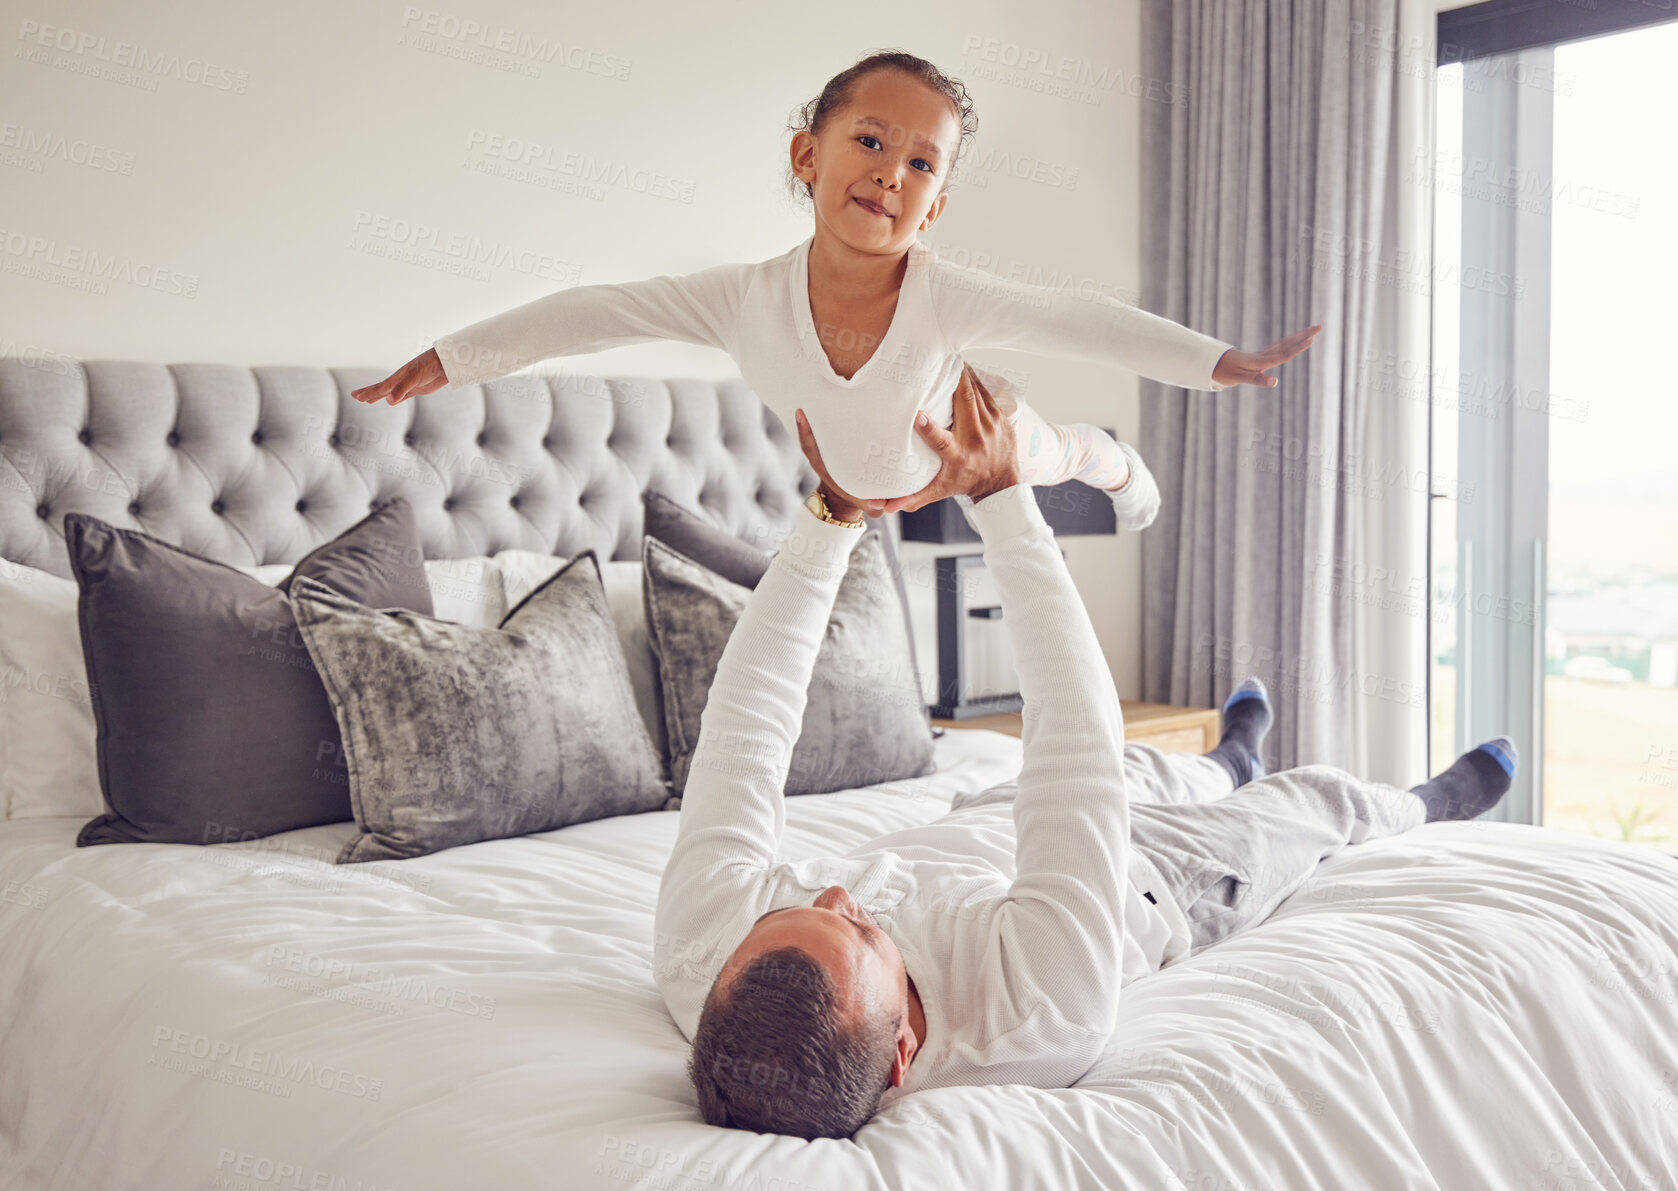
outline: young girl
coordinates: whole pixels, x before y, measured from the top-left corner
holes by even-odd
[[[1164,383],[1213,391],[1238,383],[1276,385],[1264,372],[1304,350],[1319,327],[1311,327],[1254,354],[1105,296],[1088,299],[1047,287],[1034,287],[936,259],[916,235],[932,228],[947,206],[946,187],[976,122],[965,88],[913,54],[886,52],[869,56],[833,78],[805,109],[791,142],[791,172],[813,205],[814,234],[779,257],[626,283],[578,286],[550,294],[447,335],[387,380],[352,393],[359,401],[395,403],[442,387],[481,383],[553,356],[587,353],[646,340],[669,339],[718,347],[733,356],[747,384],[790,430],[801,406],[834,483],[857,500],[891,501],[881,511],[893,510],[933,480],[941,462],[914,427],[917,411],[948,427],[964,349],[979,347],[1013,348],[1123,366]],[[1112,492],[1122,520],[1134,529],[1151,520],[1157,499],[1138,502],[1131,482],[1134,453],[1091,424],[1050,424],[996,377],[997,403],[1015,421],[1023,482],[1048,485],[1075,478]],[[1139,487],[1152,481],[1137,467]]]

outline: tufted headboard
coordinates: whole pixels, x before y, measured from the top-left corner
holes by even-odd
[[[379,498],[406,495],[419,515],[426,558],[463,558],[517,547],[569,556],[593,547],[603,559],[640,559],[643,491],[658,490],[764,549],[774,549],[816,478],[793,437],[742,381],[521,375],[429,394],[395,406],[362,404],[347,394],[384,378],[387,369],[183,364],[0,358],[0,557],[69,578],[61,518],[69,511],[85,512],[236,566],[292,562],[362,518]]]

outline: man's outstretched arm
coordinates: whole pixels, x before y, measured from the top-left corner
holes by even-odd
[[[801,410],[798,425],[801,448],[816,470],[832,515],[855,526],[839,525],[801,509],[725,645],[701,719],[700,736],[683,795],[676,840],[661,879],[654,920],[654,976],[678,1026],[690,1040],[716,974],[754,916],[775,893],[774,868],[785,821],[785,786],[792,750],[800,733],[811,675],[851,553],[864,531],[855,501],[833,487]]]
[[[851,551],[863,531],[829,524],[800,509],[785,541],[748,601],[723,652],[701,719],[699,738],[682,799],[676,839],[661,878],[654,916],[654,977],[677,1024],[690,1039],[715,975],[745,928],[739,917],[770,907],[756,903],[772,893],[772,873],[785,823],[785,780],[800,729],[812,670]]]
[[[863,531],[822,521],[802,509],[745,608],[724,649],[701,717],[700,734],[683,794],[677,838],[661,886],[660,900],[702,897],[702,889],[682,889],[684,875],[703,874],[730,863],[768,868],[774,863],[785,821],[785,782],[800,729],[813,668],[851,552]]]
[[[1015,879],[999,912],[991,920],[983,998],[999,1031],[1046,1015],[1070,1030],[1109,1035],[1116,1011],[1124,945],[1123,909],[1128,892],[1129,814],[1123,775],[1123,723],[1114,682],[1082,600],[1029,486],[1022,482],[967,504],[970,520],[983,539],[985,560],[999,593],[1023,697],[1023,762],[1013,807],[1017,833]]]
[[[953,398],[953,426],[947,432],[917,418],[917,430],[942,460],[941,472],[910,506],[953,494],[984,541],[986,561],[999,592],[1024,700],[1022,766],[1014,799],[1016,878],[988,926],[979,999],[994,1035],[1047,1019],[1084,1037],[1110,1034],[1122,969],[1124,904],[1128,894],[1129,818],[1123,775],[1123,725],[1117,692],[1085,608],[1029,486],[1022,483],[1012,422],[967,366]],[[1027,1046],[1050,1042],[1047,1033],[1028,1029]]]

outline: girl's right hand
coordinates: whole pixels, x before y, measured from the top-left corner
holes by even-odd
[[[371,404],[383,400],[394,406],[414,396],[427,394],[446,386],[449,382],[435,349],[429,349],[404,365],[389,377],[374,385],[353,390],[350,395],[358,401]]]

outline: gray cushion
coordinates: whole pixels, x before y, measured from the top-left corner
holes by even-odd
[[[933,745],[900,606],[878,529],[869,529],[854,547],[815,663],[800,732],[790,760],[785,795],[821,793],[925,775],[933,770]],[[649,536],[643,542],[643,581],[649,631],[659,666],[674,794],[683,791],[698,739],[702,715],[721,654],[752,592]]]
[[[661,493],[650,490],[643,494],[644,532],[731,582],[753,590],[767,570],[773,555],[738,537],[718,528],[697,514]]]
[[[594,819],[662,809],[668,797],[658,756],[636,708],[618,636],[606,603],[596,554],[582,552],[518,604],[496,628],[477,628],[401,611],[375,611],[303,578],[292,588],[297,620],[336,713],[349,763],[349,796],[360,833],[342,848],[339,863],[413,857],[468,843],[544,831]]]
[[[78,845],[131,842],[214,843],[351,818],[337,722],[296,627],[288,592],[301,577],[326,581],[347,600],[428,613],[432,610],[413,509],[400,497],[379,506],[336,538],[306,555],[278,588],[139,531],[117,528],[87,513],[65,516],[66,544],[79,591],[78,614],[97,733],[100,786],[110,810],[83,825]]]
[[[650,489],[643,494],[644,532],[734,583],[754,589],[766,571],[772,556],[751,542],[721,528],[662,493]],[[865,516],[866,523],[876,528],[902,611],[906,633],[913,641],[913,621],[901,562],[884,519]],[[918,691],[922,688],[917,659],[912,646],[909,655]]]

